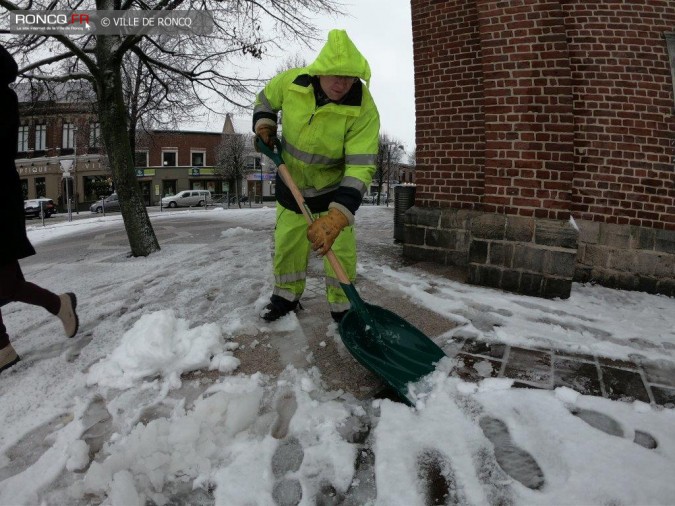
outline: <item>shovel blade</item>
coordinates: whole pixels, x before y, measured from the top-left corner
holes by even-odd
[[[394,313],[381,307],[361,302],[360,310],[350,309],[343,318],[338,327],[341,338],[349,351],[362,365],[381,378],[398,393],[399,397],[409,404],[413,403],[408,397],[408,383],[415,382],[434,371],[436,363],[446,356],[440,347],[414,326]]]

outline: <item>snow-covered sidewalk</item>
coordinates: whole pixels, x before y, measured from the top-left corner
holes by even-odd
[[[55,290],[77,292],[82,330],[74,340],[66,341],[55,320],[40,309],[18,304],[3,307],[3,318],[23,362],[0,375],[0,505],[27,504],[259,504],[372,504],[412,506],[439,502],[467,504],[670,504],[675,496],[675,410],[638,401],[627,402],[582,395],[568,388],[537,390],[511,388],[512,380],[496,377],[469,384],[453,373],[458,362],[448,357],[424,383],[415,409],[389,400],[362,400],[358,394],[329,386],[306,341],[302,313],[263,328],[257,317],[271,290],[272,208],[159,213],[152,218],[163,250],[144,259],[129,258],[118,215],[32,228],[29,234],[40,254],[22,264],[27,278]],[[360,279],[379,288],[374,304],[386,305],[387,298],[402,297],[453,322],[453,329],[431,336],[444,347],[460,339],[603,356],[618,360],[675,360],[675,299],[575,284],[571,299],[547,301],[459,283],[398,262],[393,239],[393,208],[364,206],[357,215]],[[323,344],[345,353],[334,325],[325,319]],[[70,237],[91,238],[75,255],[63,245]],[[305,359],[301,364],[289,359],[295,350]]]

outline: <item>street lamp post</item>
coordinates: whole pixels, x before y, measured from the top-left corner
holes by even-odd
[[[68,221],[72,221],[72,215],[70,197],[70,190],[69,192],[71,174],[70,171],[73,165],[73,160],[60,160],[60,164],[63,174],[63,178],[65,181],[66,198],[66,202],[68,217]]]
[[[396,149],[404,151],[404,147],[392,141],[384,143],[386,147],[387,151],[387,177],[386,181],[387,189],[387,196],[385,200],[386,205],[388,208],[390,188],[391,176],[391,168],[390,164],[391,160],[391,147],[396,145]],[[378,193],[378,201],[380,197]]]
[[[73,162],[73,175],[74,173],[73,180],[74,178],[73,185],[73,190],[75,194],[75,206],[76,214],[80,215],[79,214],[79,208],[77,200],[77,178],[76,174],[77,162],[77,133],[78,129],[76,125],[73,128],[73,150],[74,148],[73,157],[74,157]]]

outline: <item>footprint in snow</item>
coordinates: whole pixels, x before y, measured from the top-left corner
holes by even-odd
[[[302,500],[302,486],[297,478],[288,477],[287,474],[295,472],[300,469],[304,456],[303,448],[297,438],[290,437],[279,443],[271,460],[272,473],[277,480],[273,487],[272,495],[277,505],[284,506],[295,506]]]
[[[425,505],[456,505],[464,502],[459,495],[453,470],[449,461],[437,449],[429,449],[420,454],[417,459],[418,471],[418,476],[423,488],[422,493],[425,498]]]
[[[276,439],[283,439],[287,435],[290,422],[297,409],[297,401],[294,392],[286,389],[276,400],[274,408],[277,414],[276,419],[271,429],[271,435]]]
[[[625,435],[620,423],[611,417],[597,411],[577,408],[570,411],[573,415],[578,417],[591,426],[610,435],[623,438]],[[633,442],[648,449],[655,449],[658,445],[656,439],[648,433],[639,430],[635,430]]]
[[[543,472],[533,457],[526,451],[516,446],[512,439],[505,423],[498,419],[487,416],[483,416],[478,422],[485,435],[493,443],[495,459],[504,472],[530,489],[537,490],[543,487],[545,481]]]

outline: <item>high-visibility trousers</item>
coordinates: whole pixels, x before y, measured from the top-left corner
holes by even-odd
[[[305,290],[307,270],[311,245],[307,237],[307,225],[305,217],[277,204],[276,208],[275,247],[273,271],[275,278],[274,294],[290,301],[298,301]],[[347,226],[340,233],[333,244],[332,249],[352,283],[356,276],[356,240],[353,226]],[[326,276],[325,281],[327,301],[332,312],[341,312],[350,309],[350,304],[332,268],[324,256],[323,261]],[[315,219],[328,213],[319,213],[314,215]]]

